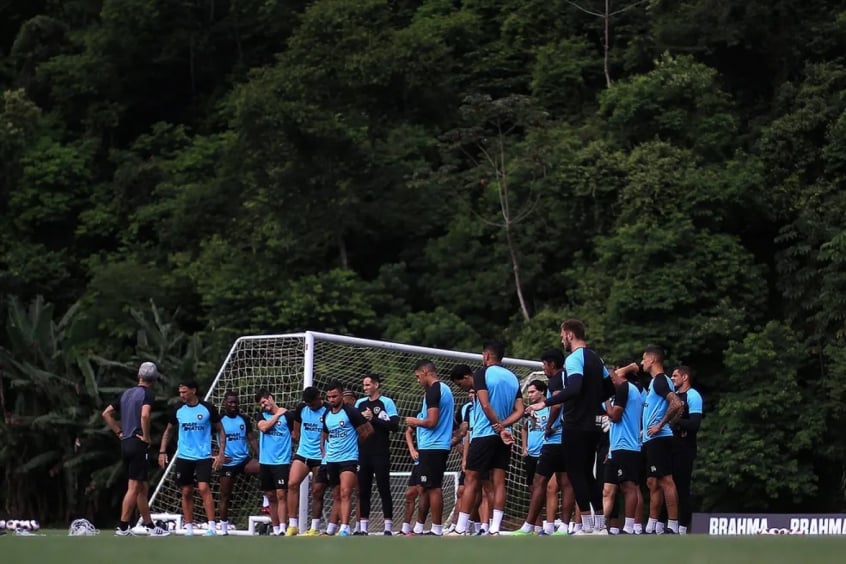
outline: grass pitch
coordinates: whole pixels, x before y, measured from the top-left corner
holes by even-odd
[[[664,536],[614,537],[497,537],[438,538],[370,537],[327,538],[246,537],[190,538],[173,536],[165,538],[131,537],[114,537],[110,530],[93,537],[68,537],[64,531],[49,531],[46,536],[26,537],[7,535],[0,537],[0,551],[3,563],[158,564],[190,564],[197,563],[246,564],[279,561],[313,564],[336,562],[351,564],[379,562],[383,564],[442,564],[455,562],[462,564],[523,564],[528,559],[543,562],[567,561],[618,562],[622,564],[691,563],[801,563],[841,561],[846,550],[846,537],[759,536],[753,537]]]

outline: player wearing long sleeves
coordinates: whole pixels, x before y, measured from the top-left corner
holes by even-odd
[[[399,416],[394,401],[390,398],[381,394],[381,377],[377,374],[369,374],[363,378],[363,388],[366,396],[357,400],[355,406],[373,427],[373,433],[359,446],[359,468],[358,473],[359,495],[359,530],[355,535],[367,535],[371,505],[371,495],[374,475],[381,500],[385,525],[384,534],[388,536],[392,535],[393,507],[390,485],[390,434],[399,428]]]
[[[692,518],[691,492],[691,481],[697,450],[697,434],[700,427],[703,414],[703,403],[702,398],[698,391],[691,387],[692,370],[687,366],[680,366],[672,372],[672,379],[676,392],[683,405],[681,416],[676,422],[671,425],[673,432],[673,478],[677,489],[679,501],[679,534],[686,534]]]

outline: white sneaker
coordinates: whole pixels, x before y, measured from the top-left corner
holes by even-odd
[[[115,536],[133,536],[133,534],[132,529],[127,528],[126,530],[120,529],[118,526],[115,531]]]
[[[157,526],[152,529],[148,529],[148,535],[152,537],[163,537],[170,536],[170,532],[160,527]]]
[[[150,530],[146,527],[142,525],[138,525],[131,528],[131,534],[137,536],[147,536],[150,534]]]
[[[208,528],[203,535],[208,537],[213,536],[217,536],[216,530],[213,528]]]

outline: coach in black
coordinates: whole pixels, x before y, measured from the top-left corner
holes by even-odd
[[[137,385],[125,391],[103,411],[102,416],[105,422],[121,441],[122,457],[127,474],[128,487],[123,501],[120,521],[115,535],[126,536],[134,534],[147,534],[153,536],[168,536],[167,531],[153,525],[148,504],[148,484],[151,413],[154,397],[151,388],[159,376],[156,365],[151,362],[144,362],[139,367]],[[132,529],[128,526],[136,507],[141,515],[143,526]],[[115,418],[115,414],[119,414],[121,421],[119,425]]]
[[[356,401],[356,407],[372,425],[374,433],[359,446],[359,470],[358,474],[359,490],[359,530],[356,535],[367,535],[371,504],[371,496],[374,474],[382,505],[385,525],[384,534],[388,536],[392,535],[393,507],[390,486],[390,433],[398,429],[399,418],[395,403],[389,398],[380,394],[381,378],[378,374],[368,374],[363,379],[363,388],[366,396]]]

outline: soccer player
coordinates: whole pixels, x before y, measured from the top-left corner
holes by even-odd
[[[362,442],[359,448],[359,468],[358,473],[359,495],[359,530],[356,535],[367,535],[369,521],[373,480],[374,475],[381,500],[384,518],[384,535],[392,536],[393,505],[390,487],[390,433],[398,429],[399,417],[394,401],[390,398],[381,394],[381,377],[377,374],[368,374],[363,379],[363,387],[366,397],[360,398],[355,405],[365,418],[373,427],[373,434],[366,440]]]
[[[235,480],[241,474],[258,474],[259,470],[258,462],[250,456],[250,448],[254,454],[259,452],[257,440],[250,419],[240,412],[240,406],[238,393],[234,391],[228,391],[224,394],[223,413],[221,417],[221,425],[227,438],[225,450],[224,463],[220,472],[220,494],[219,509],[221,524],[221,531],[223,535],[228,535],[229,524],[228,515],[229,503]]]
[[[457,521],[460,505],[460,501],[464,493],[464,467],[466,463],[466,457],[467,447],[469,440],[470,421],[475,400],[475,391],[471,388],[467,390],[469,401],[461,406],[456,414],[455,426],[456,430],[453,437],[452,444],[453,448],[457,447],[461,455],[461,464],[456,495],[456,501],[453,512],[449,520],[451,524],[446,532],[450,532],[454,531]],[[470,377],[470,381],[472,384],[472,371],[465,365],[459,365],[469,371]],[[451,377],[452,381],[456,381],[456,379]]]
[[[524,468],[526,475],[526,481],[529,486],[530,507],[528,516],[522,527],[514,534],[527,535],[533,532],[543,532],[540,522],[540,505],[535,509],[532,503],[536,497],[542,504],[546,494],[546,482],[541,475],[535,476],[550,416],[550,408],[546,408],[526,416],[521,427],[521,440],[523,448]],[[547,386],[542,380],[532,380],[527,387],[527,396],[530,404],[543,400],[547,391]]]
[[[560,332],[563,346],[569,354],[565,361],[565,388],[550,397],[529,407],[533,411],[563,403],[563,426],[562,445],[567,473],[575,494],[577,505],[580,510],[583,528],[581,532],[590,533],[594,528],[594,520],[591,514],[591,503],[598,509],[602,507],[601,491],[597,488],[593,468],[601,432],[596,426],[596,414],[604,399],[611,395],[609,375],[600,357],[591,349],[587,348],[584,324],[578,320],[570,319],[562,323]],[[596,514],[596,530],[604,530],[604,515]]]
[[[253,425],[249,418],[241,412],[241,406],[238,392],[230,390],[223,395],[223,413],[220,417],[220,423],[226,436],[226,448],[223,465],[220,470],[220,530],[223,535],[229,535],[229,503],[236,478],[243,474],[258,474],[258,462],[250,456],[250,448],[253,453],[258,453],[258,442],[253,431]]]
[[[679,534],[686,534],[692,518],[692,510],[690,492],[692,475],[697,449],[697,442],[696,437],[701,423],[703,411],[702,398],[698,391],[691,387],[692,370],[687,366],[680,366],[672,372],[672,380],[675,388],[675,392],[683,404],[682,415],[672,426],[674,439],[673,444],[673,479],[676,484],[679,502]]]
[[[261,389],[256,394],[256,400],[260,408],[257,418],[257,427],[260,432],[259,445],[259,460],[260,466],[259,477],[261,489],[270,501],[270,514],[274,535],[284,535],[287,527],[287,495],[292,453],[292,431],[294,427],[294,417],[293,413],[277,404],[272,394],[266,389]]]
[[[137,506],[142,520],[142,527],[137,532],[154,536],[169,536],[167,531],[154,525],[150,513],[148,502],[148,484],[151,413],[154,397],[151,388],[159,376],[156,365],[151,362],[145,362],[140,365],[137,375],[138,381],[136,386],[125,391],[102,412],[103,419],[110,428],[120,439],[122,457],[128,478],[127,491],[123,499],[120,522],[115,534],[119,536],[127,536],[135,533],[128,525]],[[120,413],[121,425],[115,420],[114,413]]]
[[[324,416],[322,443],[322,450],[325,454],[328,483],[330,487],[339,486],[338,498],[340,526],[339,536],[350,536],[351,495],[356,486],[356,476],[359,453],[359,441],[367,439],[373,432],[373,427],[356,409],[343,401],[343,386],[337,382],[331,382],[327,388],[326,397],[329,409]]]
[[[646,530],[647,534],[655,532],[655,528],[661,513],[662,497],[666,507],[668,520],[667,527],[672,533],[678,533],[678,499],[676,486],[673,477],[673,435],[670,425],[682,411],[683,406],[681,401],[674,392],[673,383],[663,370],[664,352],[662,348],[655,346],[648,346],[643,353],[642,368],[652,376],[642,414],[642,441],[648,470],[647,484],[650,494],[650,510]]]
[[[633,363],[627,366],[613,371],[611,377],[615,387],[614,398],[605,401],[605,409],[610,421],[610,449],[605,467],[603,498],[603,511],[607,520],[611,517],[616,501],[617,490],[621,489],[624,497],[625,517],[623,533],[634,534],[635,514],[640,493],[639,484],[640,470],[642,465],[640,440],[643,403],[639,388],[626,376],[636,377],[639,370],[637,365]]]
[[[199,399],[197,382],[193,380],[187,380],[177,386],[181,402],[172,412],[163,435],[158,460],[160,467],[165,468],[168,463],[167,448],[173,433],[173,427],[177,427],[177,450],[174,468],[176,485],[181,489],[181,501],[186,536],[193,536],[194,481],[196,480],[208,522],[205,536],[216,536],[215,509],[210,483],[212,470],[218,470],[224,463],[226,444],[226,435],[220,423],[219,413],[213,405]],[[212,429],[218,432],[218,455],[212,459]]]
[[[565,472],[564,461],[561,444],[562,432],[561,405],[534,411],[534,419],[540,424],[542,435],[542,444],[536,472],[533,478],[529,509],[526,520],[520,530],[522,534],[530,533],[540,514],[541,507],[546,499],[546,519],[543,523],[543,534],[548,535],[555,534],[554,524],[558,487],[562,492],[562,520],[568,521],[575,502],[571,486]],[[541,359],[544,372],[548,379],[548,387],[538,380],[531,382],[528,387],[530,404],[538,403],[563,389],[564,375],[564,356],[560,351],[552,349],[542,352]],[[554,479],[555,486],[550,492],[549,485]]]
[[[403,522],[401,531],[404,536],[415,536],[423,533],[425,520],[429,510],[427,496],[423,496],[423,490],[420,483],[420,475],[419,452],[414,444],[419,444],[419,436],[422,428],[406,426],[405,439],[413,465],[411,474],[409,478],[405,497]],[[415,503],[419,500],[418,518],[412,530],[411,519],[414,513]],[[423,418],[425,413],[419,411],[417,418]]]
[[[465,493],[454,534],[466,534],[473,505],[481,489],[481,476],[488,471],[492,483],[494,502],[489,534],[498,535],[504,513],[506,497],[506,486],[505,481],[514,440],[510,427],[523,416],[523,401],[519,381],[515,374],[501,365],[504,354],[504,344],[494,341],[487,341],[483,348],[483,368],[474,374],[473,388],[476,392],[476,404],[473,410],[471,437],[467,459],[465,482]]]
[[[429,360],[420,360],[415,367],[415,376],[425,391],[421,413],[425,414],[423,418],[407,417],[406,424],[410,427],[420,429],[418,441],[420,485],[423,489],[423,496],[428,498],[427,502],[431,513],[432,523],[431,534],[439,536],[443,536],[443,501],[442,486],[453,435],[453,426],[454,398],[449,386],[439,380],[434,363]]]
[[[298,447],[291,466],[288,493],[288,507],[289,523],[285,536],[297,535],[299,525],[297,516],[299,505],[299,487],[307,475],[311,473],[312,520],[310,529],[304,535],[309,536],[318,536],[323,507],[324,494],[326,487],[325,480],[319,479],[322,462],[321,446],[323,421],[328,405],[324,401],[320,392],[316,387],[311,386],[303,389],[302,402],[295,412],[294,434],[299,437]],[[323,474],[325,478],[325,468]]]

